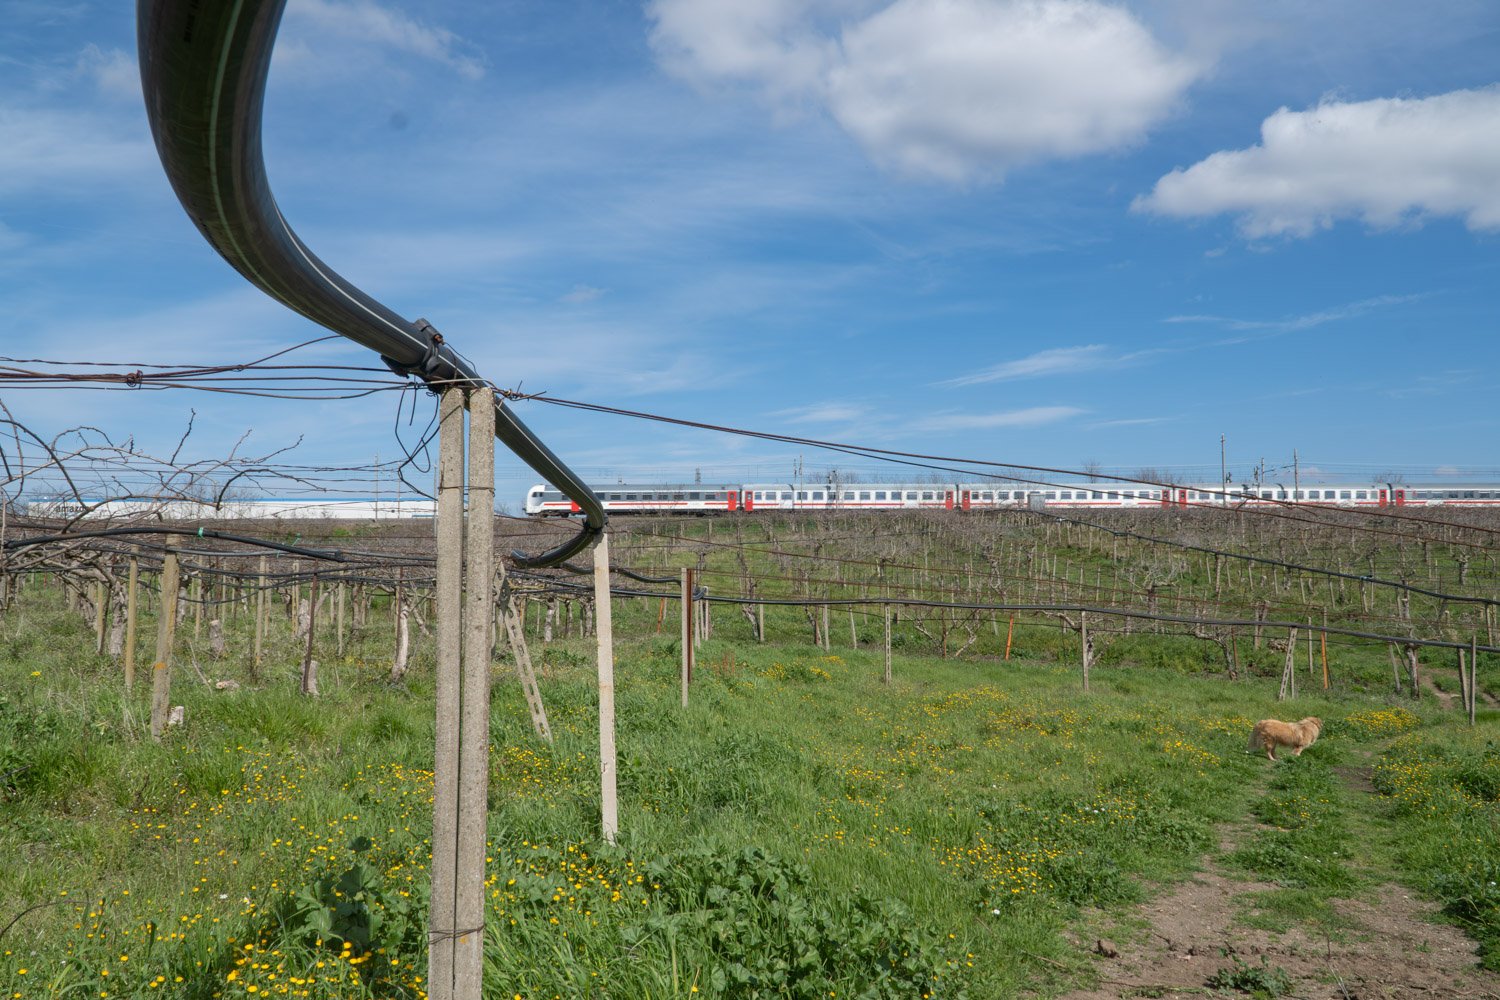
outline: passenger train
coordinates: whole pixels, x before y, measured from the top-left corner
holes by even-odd
[[[1008,483],[821,483],[671,484],[615,484],[593,492],[610,514],[881,510],[1094,509],[1154,509],[1197,506],[1268,507],[1286,503],[1351,508],[1418,507],[1427,506],[1500,507],[1500,484],[1307,483],[1294,486],[1261,483],[1222,487],[1215,484],[1170,485],[1120,482],[1051,483],[1043,486]],[[524,506],[527,515],[564,517],[581,512],[579,506],[561,492],[543,483],[529,489]]]

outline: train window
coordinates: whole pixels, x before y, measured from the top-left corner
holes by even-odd
[[[721,494],[715,492],[705,493],[705,500],[720,500],[724,499]]]
[[[905,495],[905,499],[909,501],[914,501],[918,499],[918,491],[906,491]]]
[[[1095,500],[1103,499],[1103,493],[1098,491],[1092,491],[1090,497]]]
[[[676,493],[672,494],[672,500],[680,501],[684,499],[684,494],[680,493]]]
[[[805,491],[797,491],[797,500],[802,501],[806,501],[808,498],[808,493]]]
[[[812,496],[812,500],[817,501],[823,501],[825,498],[823,491],[813,491]]]
[[[843,499],[847,501],[851,501],[855,499],[855,491],[845,491],[843,494]]]
[[[871,496],[870,491],[860,491],[858,495],[858,499],[862,501],[866,501],[870,500]]]
[[[1073,495],[1071,491],[1065,491],[1061,492],[1059,498],[1065,500],[1069,500],[1073,499]]]
[[[982,495],[984,500],[993,502],[995,495],[993,491],[985,491]]]
[[[1349,490],[1340,490],[1339,493],[1339,499],[1347,500],[1352,498],[1352,492]]]
[[[1357,490],[1355,493],[1355,499],[1359,499],[1361,500],[1368,499],[1369,491],[1365,490]]]
[[[923,491],[921,497],[922,500],[930,501],[935,499],[934,491]]]
[[[1475,495],[1474,491],[1465,491],[1463,495],[1465,499],[1474,499]]]
[[[1054,491],[1049,491],[1044,493],[1044,499],[1051,500],[1057,499],[1057,493]]]
[[[1480,491],[1477,496],[1482,499],[1490,499],[1494,497],[1492,491]]]
[[[874,495],[874,499],[879,501],[883,501],[887,499],[887,491],[876,491]]]
[[[1282,490],[1276,490],[1276,499],[1281,500],[1287,499],[1287,493],[1284,489]]]
[[[996,497],[997,501],[1006,501],[1010,499],[1010,491],[996,491]]]
[[[688,493],[688,499],[693,500],[702,500],[702,493],[697,491],[693,491]]]

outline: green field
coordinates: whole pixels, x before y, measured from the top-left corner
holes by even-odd
[[[860,616],[825,648],[809,642],[816,615],[776,608],[759,644],[746,617],[722,607],[700,657],[688,709],[679,707],[675,606],[657,633],[658,599],[619,600],[616,674],[621,838],[614,848],[601,842],[593,640],[576,635],[532,644],[556,743],[535,738],[515,674],[503,659],[495,664],[485,950],[486,997],[985,998],[1061,992],[1098,974],[1069,931],[1122,912],[1218,852],[1217,825],[1254,820],[1258,829],[1220,862],[1277,888],[1285,920],[1332,923],[1320,901],[1397,880],[1433,897],[1478,943],[1476,961],[1500,969],[1500,761],[1493,710],[1482,705],[1475,730],[1435,700],[1392,696],[1384,651],[1337,646],[1329,691],[1306,672],[1296,701],[1275,702],[1282,655],[1244,643],[1239,680],[1227,680],[1218,648],[1179,634],[1115,634],[1082,693],[1076,636],[1033,620],[1017,629],[1004,659],[1005,624],[986,619],[963,656],[943,655],[936,622],[898,630],[893,684],[884,685],[880,618]],[[232,623],[228,658],[213,661],[183,623],[173,701],[186,706],[187,724],[156,744],[147,734],[149,683],[124,693],[118,662],[94,652],[91,622],[65,610],[61,591],[39,576],[0,619],[0,997],[423,996],[433,750],[431,640],[422,639],[405,683],[390,684],[390,615],[372,612],[340,658],[324,648],[320,698],[297,694],[298,649],[283,623],[252,683],[243,618]],[[1321,715],[1324,737],[1302,757],[1276,766],[1243,752],[1253,719]],[[1377,795],[1353,794],[1338,775],[1350,763],[1372,766]],[[195,657],[208,678],[238,678],[241,690],[213,691],[186,664]]]

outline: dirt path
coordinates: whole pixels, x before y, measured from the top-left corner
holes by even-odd
[[[1292,986],[1283,996],[1317,1000],[1500,999],[1500,975],[1476,968],[1475,944],[1453,926],[1433,921],[1438,909],[1401,886],[1386,883],[1360,893],[1358,898],[1332,900],[1340,931],[1328,933],[1298,925],[1280,934],[1247,926],[1241,918],[1253,904],[1253,895],[1275,887],[1228,877],[1212,857],[1203,871],[1137,910],[1116,938],[1083,940],[1079,946],[1092,950],[1099,987],[1065,993],[1061,1000],[1109,1000],[1126,997],[1160,997],[1219,994],[1207,985],[1221,970],[1285,971]],[[1337,769],[1359,803],[1374,794],[1366,767]],[[1255,828],[1245,825],[1223,830],[1221,854],[1229,852]]]

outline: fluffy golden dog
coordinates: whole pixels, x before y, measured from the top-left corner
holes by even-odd
[[[1247,752],[1254,753],[1264,748],[1269,759],[1276,760],[1275,751],[1277,747],[1291,747],[1297,757],[1318,738],[1322,725],[1321,718],[1307,717],[1296,723],[1290,723],[1272,719],[1262,719],[1254,725]]]

